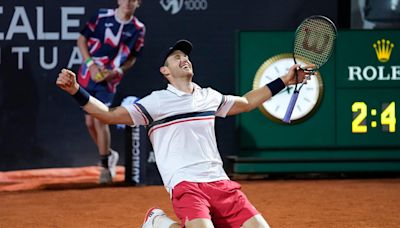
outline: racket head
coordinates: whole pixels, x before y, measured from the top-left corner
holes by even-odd
[[[337,36],[337,30],[335,24],[328,18],[324,16],[318,15],[314,15],[303,20],[296,30],[295,35],[293,51],[293,58],[296,64],[296,58],[301,58],[306,60],[307,62],[315,64],[315,69],[313,70],[317,70],[322,66],[328,61],[333,52]]]

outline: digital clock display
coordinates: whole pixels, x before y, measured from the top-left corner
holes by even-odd
[[[352,123],[352,133],[368,133],[368,122],[367,124],[368,116],[368,106],[365,102],[360,101],[352,103],[352,111],[354,117]],[[388,103],[382,103],[382,110],[380,113],[380,123],[384,132],[396,133],[396,129],[395,102]],[[377,116],[377,109],[370,109],[371,111],[370,113],[371,119]],[[372,128],[376,128],[379,121],[371,120],[370,124]]]
[[[400,136],[397,119],[400,118],[400,111],[397,106],[400,104],[400,98],[399,94],[400,90],[396,89],[369,89],[350,89],[337,90],[337,103],[341,108],[336,111],[337,121],[341,123],[337,125],[338,138],[337,139],[339,145],[367,145],[371,146],[384,145],[400,145]]]

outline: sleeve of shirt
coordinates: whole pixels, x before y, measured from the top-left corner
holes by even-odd
[[[123,104],[122,107],[123,107],[127,110],[130,115],[131,118],[135,124],[135,126],[144,125],[148,125],[152,123],[153,121],[153,116],[157,115],[157,113],[158,107],[157,109],[158,103],[157,97],[154,93],[148,96],[147,96],[133,104]]]
[[[210,94],[211,92],[213,99],[214,97],[214,102],[216,102],[218,106],[216,110],[215,115],[219,117],[226,117],[227,114],[232,107],[235,101],[234,96],[230,95],[224,95],[217,91],[211,88],[209,88]]]
[[[144,24],[142,28],[143,29],[141,29],[134,45],[134,47],[132,51],[131,55],[135,56],[135,57],[139,55],[144,45],[145,32],[146,30]]]
[[[222,117],[226,117],[227,114],[232,107],[234,103],[234,96],[230,95],[221,95],[222,97],[221,102],[216,112],[216,116]]]

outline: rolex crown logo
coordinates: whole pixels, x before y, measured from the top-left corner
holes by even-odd
[[[389,40],[382,39],[377,41],[373,44],[378,60],[383,63],[389,61],[394,44],[389,41]]]

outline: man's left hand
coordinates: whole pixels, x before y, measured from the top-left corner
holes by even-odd
[[[306,66],[301,68],[300,65],[301,64],[296,64],[292,66],[291,66],[287,74],[281,77],[283,78],[281,78],[287,87],[287,85],[292,85],[298,83],[302,83],[304,80],[306,84],[308,79],[309,80],[311,75],[315,75],[315,71],[313,69],[315,68],[315,64],[306,65]],[[297,74],[297,80],[296,77],[296,72]]]

